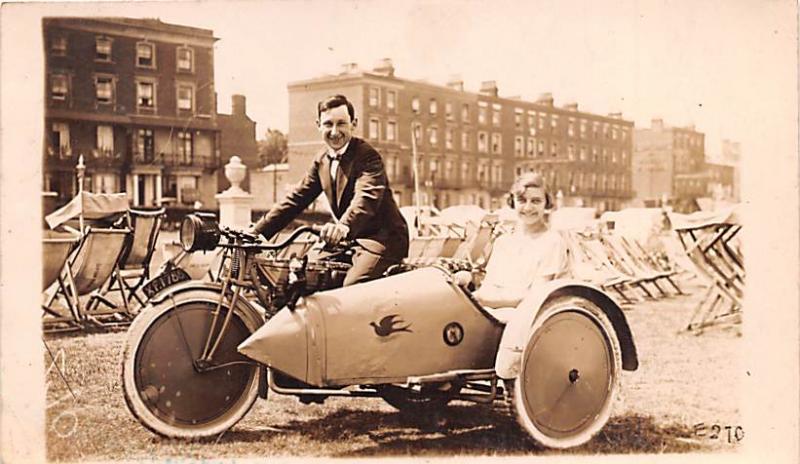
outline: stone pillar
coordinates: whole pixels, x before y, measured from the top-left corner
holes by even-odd
[[[133,174],[133,183],[132,187],[133,195],[133,200],[132,204],[135,206],[141,206],[138,204],[139,194],[138,187],[139,189],[139,184],[138,180],[139,176],[138,174]]]
[[[155,183],[156,181],[155,188],[156,192],[155,193],[155,205],[157,206],[161,206],[162,202],[161,203],[162,195],[162,175],[157,173]]]
[[[238,156],[232,156],[229,162],[224,169],[225,176],[231,184],[230,188],[216,195],[220,210],[220,225],[238,229],[245,229],[250,225],[252,208],[253,196],[244,190],[239,186],[246,176],[246,167]]]

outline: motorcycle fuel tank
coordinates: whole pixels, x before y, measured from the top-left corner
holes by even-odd
[[[464,369],[487,369],[493,367],[503,326],[476,306],[457,286],[449,281],[445,272],[435,268],[424,268],[357,285],[317,293],[304,298],[294,312],[284,309],[240,345],[239,351],[249,357],[307,383],[317,386],[332,386],[405,382],[408,378]]]

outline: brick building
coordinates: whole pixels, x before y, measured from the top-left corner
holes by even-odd
[[[705,135],[695,130],[694,126],[684,127],[674,127],[666,126],[661,119],[652,119],[650,128],[637,128],[634,135],[633,176],[633,189],[637,198],[646,202],[657,201],[664,197],[679,201],[691,200],[707,195],[707,181],[705,147]]]
[[[526,170],[537,170],[543,172],[553,192],[561,191],[566,205],[597,206],[600,210],[617,209],[631,197],[631,164],[633,123],[622,119],[620,114],[602,116],[579,111],[576,103],[556,108],[551,95],[545,94],[535,102],[501,97],[494,81],[484,82],[477,93],[465,91],[462,81],[455,80],[443,86],[396,77],[391,60],[383,60],[370,71],[361,70],[354,64],[345,64],[342,73],[289,83],[289,179],[297,181],[308,167],[311,157],[324,148],[315,124],[317,101],[335,93],[345,94],[354,104],[359,122],[355,135],[370,141],[382,154],[391,185],[400,205],[413,205],[414,187],[412,147],[412,131],[416,134],[420,195],[423,204],[432,204],[440,208],[460,204],[475,204],[485,208],[499,207],[516,174]]]
[[[214,195],[217,191],[215,171],[220,163],[220,130],[217,123],[215,103],[213,45],[216,40],[211,30],[168,24],[152,19],[109,18],[45,18],[43,22],[46,71],[44,190],[57,192],[60,204],[66,201],[77,192],[74,169],[79,155],[83,155],[87,166],[85,189],[96,192],[127,192],[133,205],[142,206],[158,205],[165,197],[181,204],[191,204],[198,200],[207,205],[215,204]]]
[[[231,156],[239,156],[241,160],[248,168],[246,177],[241,186],[245,190],[250,190],[250,181],[251,173],[260,168],[256,135],[256,124],[246,113],[246,97],[242,95],[232,95],[231,115],[217,113],[217,123],[220,130],[220,165],[223,166],[229,162]],[[230,183],[224,175],[224,169],[218,169],[217,174],[218,189],[223,190],[230,187]]]

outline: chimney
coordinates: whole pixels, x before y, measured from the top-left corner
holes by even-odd
[[[483,81],[481,84],[479,93],[483,95],[498,97],[498,88],[495,80],[490,81]]]
[[[464,89],[463,84],[464,84],[462,79],[458,76],[451,76],[451,77],[446,84],[447,87],[454,90],[459,91],[463,91]]]
[[[239,94],[233,94],[232,99],[231,114],[235,116],[246,116],[246,96]]]
[[[545,105],[550,107],[554,106],[554,100],[552,94],[553,93],[547,92],[539,95],[538,99],[537,99],[536,103]]]
[[[664,128],[663,119],[659,118],[653,118],[651,121],[651,128],[654,129],[659,129],[659,130]]]
[[[392,62],[391,58],[383,58],[381,61],[380,59],[373,68],[373,71],[378,74],[390,77],[394,77],[394,73],[395,69]]]
[[[339,74],[349,74],[354,73],[358,71],[358,64],[354,62],[350,62],[348,63],[344,63],[341,68],[341,73]]]
[[[571,102],[564,105],[563,108],[569,111],[577,112],[578,110],[578,103],[574,102]]]

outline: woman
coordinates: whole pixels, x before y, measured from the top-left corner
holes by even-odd
[[[567,271],[567,248],[561,236],[556,232],[549,230],[545,217],[545,210],[552,206],[541,174],[530,172],[519,175],[512,186],[509,198],[509,204],[517,214],[517,222],[512,232],[501,236],[496,240],[486,269],[486,274],[481,286],[474,294],[480,303],[491,308],[516,307],[524,298],[532,286],[560,277]]]

